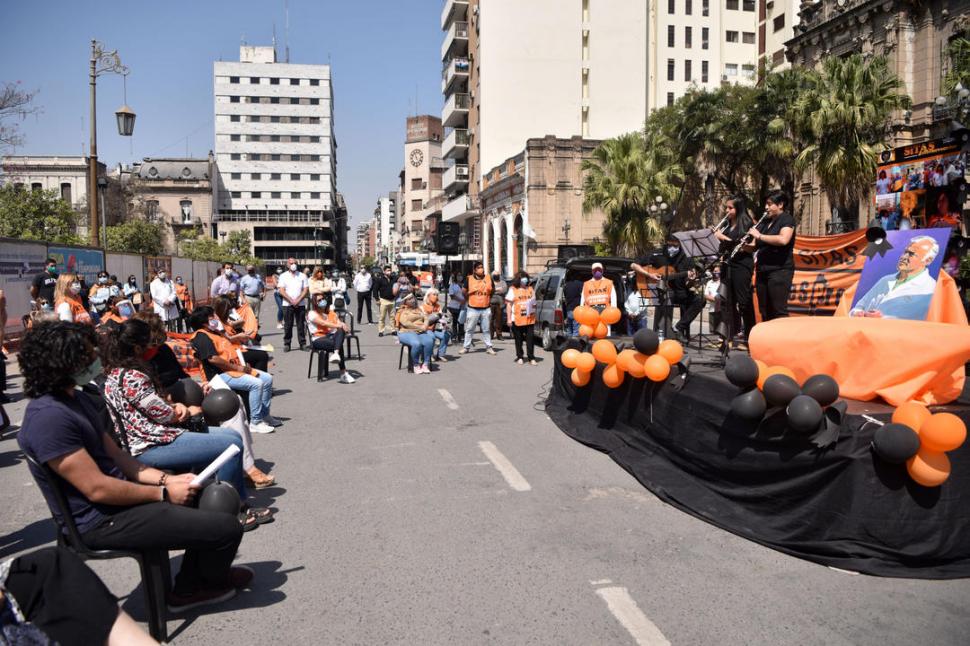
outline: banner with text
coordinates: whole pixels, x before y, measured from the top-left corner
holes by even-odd
[[[846,234],[827,236],[797,236],[794,249],[795,272],[789,299],[789,310],[792,315],[827,316],[833,315],[846,289],[858,282],[865,259],[862,253],[867,244],[864,228]]]

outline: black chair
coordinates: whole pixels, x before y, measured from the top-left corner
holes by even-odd
[[[329,357],[331,351],[314,348],[312,343],[308,345],[309,355],[309,361],[308,365],[307,378],[311,378],[314,357],[316,356],[318,360],[323,367],[324,377],[329,379]]]
[[[408,372],[413,372],[414,364],[410,353],[410,349],[406,344],[400,343],[401,348],[399,356],[399,361],[398,370],[402,369],[404,356],[406,355],[408,364],[407,368]],[[431,361],[433,362],[437,360],[435,358],[436,354],[436,349],[440,344],[440,340],[436,338],[432,348],[432,354]]]
[[[57,544],[73,552],[83,560],[103,560],[121,558],[131,558],[138,561],[146,594],[146,609],[148,616],[150,634],[156,641],[165,642],[168,638],[166,619],[167,615],[166,595],[171,590],[171,579],[169,558],[167,550],[130,551],[126,550],[94,550],[85,545],[75,523],[58,475],[47,464],[40,464],[31,456],[25,453],[26,459],[43,475],[50,487],[55,503],[63,521],[57,532]]]
[[[362,356],[360,346],[360,340],[357,332],[355,328],[355,319],[352,313],[348,310],[344,310],[339,313],[340,318],[343,323],[347,324],[350,329],[350,333],[345,333],[346,349],[346,354],[345,359],[352,359],[352,348],[351,343],[355,341],[358,356],[358,360],[362,360]]]

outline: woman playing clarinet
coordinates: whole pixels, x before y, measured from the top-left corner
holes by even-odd
[[[788,301],[794,273],[793,251],[795,240],[795,221],[790,212],[790,198],[782,192],[776,192],[769,196],[766,202],[766,211],[767,219],[760,228],[754,226],[748,231],[753,241],[753,249],[757,249],[757,264],[756,285],[759,307],[763,322],[788,316]]]
[[[728,326],[728,336],[733,337],[741,333],[745,343],[755,323],[755,316],[752,295],[752,276],[754,264],[752,253],[743,249],[732,256],[731,252],[741,241],[752,226],[753,222],[747,211],[743,196],[727,198],[725,205],[725,225],[720,229],[714,231],[715,236],[720,242],[720,256],[726,260],[722,269],[722,279],[727,289],[726,310],[722,311],[721,318]],[[727,342],[732,343],[734,338],[728,338]]]

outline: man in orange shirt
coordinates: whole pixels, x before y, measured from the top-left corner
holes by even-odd
[[[483,262],[475,262],[473,274],[467,277],[463,284],[462,291],[466,299],[467,307],[465,325],[465,335],[463,347],[459,354],[464,354],[468,352],[471,346],[475,326],[480,322],[481,326],[481,334],[486,346],[486,353],[492,355],[496,354],[492,346],[490,326],[491,318],[490,300],[494,289],[491,279],[486,275]]]

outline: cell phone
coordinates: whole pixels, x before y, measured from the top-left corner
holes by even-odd
[[[116,306],[120,316],[124,319],[129,319],[134,315],[135,311],[131,301],[127,300],[122,300],[117,303]]]

